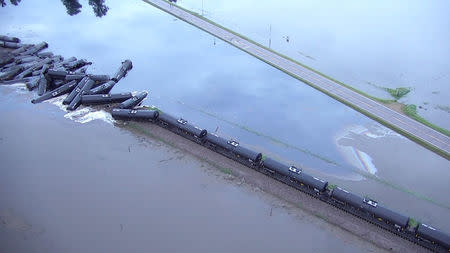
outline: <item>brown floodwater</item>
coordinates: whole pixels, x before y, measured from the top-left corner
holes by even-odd
[[[35,105],[29,104],[32,94],[16,92],[11,87],[0,87],[0,158],[2,162],[0,173],[0,247],[6,252],[123,252],[127,251],[168,252],[289,252],[297,251],[312,252],[378,252],[382,250],[361,239],[337,228],[276,198],[258,191],[245,184],[238,185],[227,180],[227,175],[215,168],[174,148],[157,141],[142,138],[102,121],[92,121],[86,124],[81,124],[63,117],[63,112],[53,105],[46,103]]]

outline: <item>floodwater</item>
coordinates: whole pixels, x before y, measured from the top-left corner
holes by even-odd
[[[275,158],[291,163],[304,166],[306,171],[361,195],[368,195],[383,204],[405,214],[450,232],[450,185],[449,162],[412,142],[395,134],[368,118],[281,72],[231,46],[143,2],[126,3],[122,1],[108,1],[109,11],[104,17],[98,18],[89,11],[84,11],[74,16],[68,16],[62,3],[28,1],[16,6],[0,7],[0,33],[19,36],[27,43],[45,40],[50,44],[50,50],[68,57],[72,55],[95,62],[89,69],[94,73],[113,74],[124,59],[132,59],[134,69],[114,88],[113,92],[147,90],[151,93],[144,104],[157,106],[164,111],[178,115],[210,131],[216,131],[222,135],[235,138],[244,144]]]
[[[64,118],[62,111],[48,103],[33,105],[28,102],[32,95],[12,92],[10,87],[0,87],[0,112],[2,119],[0,129],[0,139],[2,168],[0,174],[0,248],[5,252],[225,252],[291,252],[300,250],[306,252],[383,252],[366,242],[334,227],[313,216],[244,185],[231,184],[219,170],[180,151],[153,140],[146,140],[101,121],[93,121],[89,124],[82,124]]]
[[[447,15],[450,11],[450,2],[438,0],[424,1],[416,0],[408,2],[407,9],[403,3],[385,0],[379,1],[339,1],[287,0],[282,2],[263,0],[248,0],[232,2],[223,0],[214,1],[202,0],[180,0],[179,4],[246,36],[262,44],[271,48],[352,86],[382,98],[392,99],[389,94],[376,86],[392,88],[409,87],[413,90],[399,101],[408,104],[417,104],[420,115],[442,127],[450,130],[450,68],[450,19]]]

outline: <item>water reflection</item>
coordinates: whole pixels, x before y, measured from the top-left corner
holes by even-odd
[[[90,6],[92,6],[93,11],[96,16],[98,17],[102,17],[106,15],[109,9],[109,7],[105,5],[105,0],[89,0],[88,2]],[[80,4],[78,0],[61,0],[62,4],[63,3],[67,10],[67,14],[71,16],[76,15],[81,12],[82,5]],[[10,0],[10,3],[16,6],[22,1],[20,0]],[[6,4],[5,0],[0,0],[1,6],[5,8]]]
[[[65,6],[67,10],[67,14],[69,14],[71,16],[75,15],[81,12],[82,5],[77,1],[75,0],[62,0],[62,2]]]
[[[10,3],[17,6],[18,4],[21,0],[10,0]],[[4,6],[5,8],[6,4],[5,0],[0,0],[0,3],[3,8]]]
[[[107,14],[107,12],[109,8],[104,4],[104,0],[89,0],[89,5],[91,5],[95,14],[97,17],[101,17]]]

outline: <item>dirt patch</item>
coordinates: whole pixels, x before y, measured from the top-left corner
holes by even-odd
[[[400,103],[396,102],[391,102],[393,103],[389,103],[385,104],[387,107],[401,114],[405,114],[403,112],[403,109],[404,105]]]

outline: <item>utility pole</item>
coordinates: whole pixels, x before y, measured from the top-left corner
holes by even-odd
[[[269,48],[271,48],[271,29],[272,31],[271,27],[271,23],[269,26]]]

